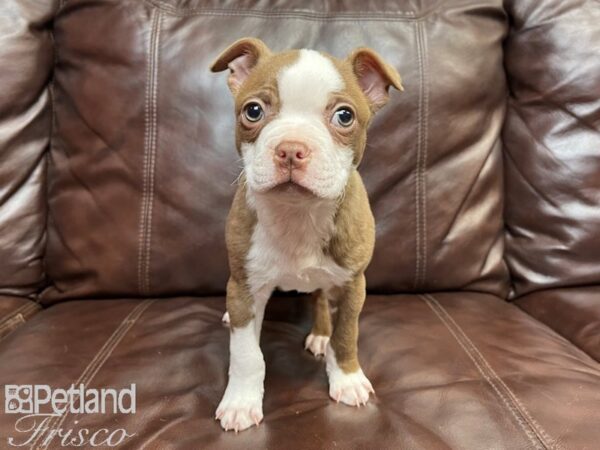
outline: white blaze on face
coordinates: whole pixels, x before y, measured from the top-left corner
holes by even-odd
[[[326,108],[333,93],[340,91],[344,88],[344,81],[332,62],[318,52],[311,50],[300,50],[298,59],[289,66],[282,69],[277,78],[280,107],[277,117],[265,126],[255,142],[242,144],[244,163],[249,187],[257,192],[264,192],[280,183],[282,175],[273,161],[273,153],[278,144],[284,141],[299,141],[305,143],[311,151],[309,163],[303,171],[293,171],[293,180],[311,191],[319,197],[333,199],[338,197],[342,194],[352,167],[353,155],[352,149],[341,145],[334,140],[327,126],[327,122],[331,119],[325,116]]]

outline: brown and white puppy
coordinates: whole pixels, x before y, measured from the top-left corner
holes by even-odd
[[[358,317],[365,299],[365,270],[371,258],[374,244],[374,221],[364,186],[356,168],[365,150],[367,127],[374,113],[387,102],[389,85],[402,90],[399,74],[370,49],[360,47],[343,60],[311,50],[293,50],[273,54],[259,39],[245,38],[234,43],[217,58],[210,69],[215,72],[230,70],[228,85],[234,96],[237,122],[236,142],[244,167],[227,222],[226,237],[231,275],[227,287],[227,309],[231,327],[229,381],[216,415],[225,430],[243,430],[261,421],[265,364],[259,345],[259,339],[265,306],[274,288],[312,292],[315,300],[315,322],[305,345],[315,355],[324,354],[329,381],[329,395],[336,401],[355,406],[367,403],[373,388],[361,369],[357,357]],[[330,300],[338,306],[332,328],[329,308]]]

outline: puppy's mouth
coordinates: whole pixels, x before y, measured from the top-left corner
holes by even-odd
[[[291,179],[287,181],[281,182],[269,190],[275,194],[279,194],[299,196],[314,196],[314,193],[309,189],[299,184]]]

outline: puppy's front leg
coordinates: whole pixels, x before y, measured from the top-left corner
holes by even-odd
[[[245,285],[230,278],[227,287],[227,308],[230,318],[230,360],[228,384],[223,397],[216,411],[216,418],[221,422],[222,429],[240,431],[259,424],[263,417],[262,404],[264,390],[265,362],[259,346],[260,333],[264,311],[270,292],[265,291],[253,297]]]
[[[366,295],[366,287],[364,274],[360,273],[347,286],[341,289],[338,294],[338,309],[332,336],[326,350],[326,365],[329,381],[329,395],[335,400],[353,406],[359,406],[368,402],[369,394],[374,392],[371,384],[360,367],[358,360],[357,344],[358,338],[358,320]]]

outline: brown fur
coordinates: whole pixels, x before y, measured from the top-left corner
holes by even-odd
[[[236,145],[239,153],[241,153],[241,146],[242,142],[254,142],[260,130],[270,122],[278,113],[280,108],[276,76],[281,69],[293,63],[298,57],[298,50],[293,50],[287,52],[270,55],[259,61],[245,82],[241,87],[235,98],[235,108],[237,120],[236,127]],[[260,98],[264,102],[267,107],[266,116],[266,120],[261,121],[258,132],[246,128],[241,121],[242,108],[247,101],[256,97]]]
[[[229,259],[230,276],[227,286],[226,306],[230,316],[230,321],[232,328],[241,327],[247,324],[253,318],[252,305],[253,301],[247,285],[247,279],[245,266],[246,262],[246,256],[250,250],[251,238],[257,218],[254,212],[247,206],[245,182],[242,176],[239,184],[228,216],[226,228],[226,243]]]
[[[340,204],[335,217],[335,231],[327,250],[337,264],[350,270],[355,274],[353,279],[345,286],[334,290],[331,294],[338,308],[330,343],[335,352],[337,362],[341,369],[348,373],[356,371],[359,367],[357,350],[358,332],[358,318],[364,302],[366,294],[364,272],[371,259],[374,247],[375,237],[375,222],[369,204],[367,194],[359,174],[355,169],[349,177],[342,202]]]
[[[313,323],[311,334],[318,336],[331,336],[332,328],[329,307],[329,301],[325,293],[321,290],[318,290],[313,293],[312,299],[314,303],[313,308],[314,308]]]

